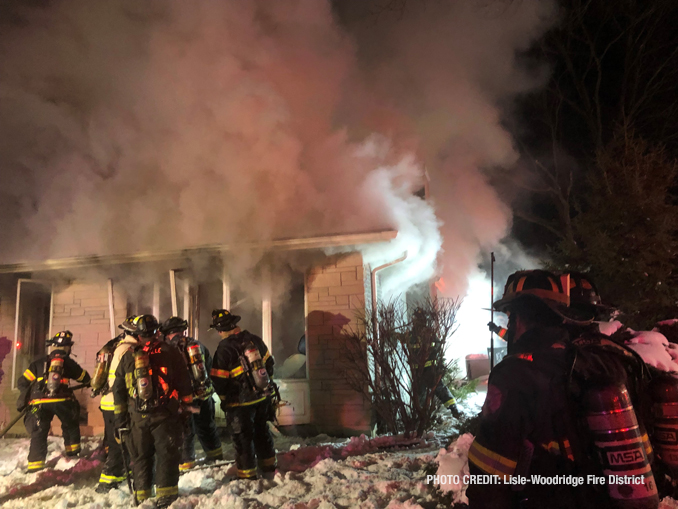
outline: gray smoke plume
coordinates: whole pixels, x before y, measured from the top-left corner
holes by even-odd
[[[467,274],[483,248],[489,248],[505,235],[511,216],[482,171],[494,166],[511,164],[516,158],[509,134],[501,127],[501,105],[539,81],[516,66],[515,55],[544,30],[552,9],[549,2],[523,0],[491,11],[475,1],[405,2],[412,8],[397,16],[367,17],[375,2],[329,2],[307,0],[195,2],[66,0],[59,2],[5,2],[0,17],[0,263],[95,254],[127,253],[211,244],[395,228],[400,237],[385,249],[367,252],[369,261],[389,260],[409,251],[394,288],[401,290],[434,274],[443,236],[445,253],[442,259],[450,292],[463,293]],[[432,206],[412,194],[423,186],[424,168],[431,175]]]

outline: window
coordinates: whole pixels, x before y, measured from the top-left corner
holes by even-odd
[[[28,367],[33,360],[46,354],[46,341],[51,333],[52,288],[51,283],[25,279],[19,279],[17,285],[17,305],[16,309],[12,380],[12,389],[16,388],[17,379]]]
[[[276,364],[274,377],[278,379],[306,379],[305,328],[305,288],[303,274],[296,273],[293,278],[291,286],[285,294],[272,303],[271,324],[271,352],[276,360]]]

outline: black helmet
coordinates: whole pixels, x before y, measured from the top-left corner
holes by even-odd
[[[152,315],[139,315],[132,320],[132,325],[135,329],[130,333],[133,335],[143,337],[152,337],[157,333],[159,326],[157,319]]]
[[[518,271],[507,278],[503,298],[495,302],[493,306],[495,310],[503,312],[509,311],[517,305],[531,302],[538,304],[546,305],[550,310],[569,322],[582,324],[589,323],[592,317],[588,316],[582,316],[573,310],[568,309],[570,302],[569,294],[564,290],[560,280],[555,274],[544,270],[530,270],[526,271]]]
[[[58,333],[51,339],[47,340],[46,344],[49,346],[69,346],[73,345],[73,340],[72,342],[73,334],[71,331],[65,330],[67,331],[62,331]]]
[[[133,333],[136,331],[136,327],[133,322],[137,315],[130,315],[122,324],[118,325],[118,328],[121,329],[127,333]]]
[[[220,332],[230,331],[236,328],[236,324],[240,321],[241,317],[236,315],[231,314],[228,310],[224,309],[215,309],[212,313],[212,323],[208,330],[215,329]]]
[[[188,322],[182,318],[174,316],[166,320],[160,327],[160,332],[165,335],[176,332],[182,332],[188,328]]]
[[[577,272],[569,272],[570,298],[570,305],[572,308],[579,309],[583,311],[598,314],[611,313],[614,311],[614,307],[603,305],[598,289],[589,275]]]

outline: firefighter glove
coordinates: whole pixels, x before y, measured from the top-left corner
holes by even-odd
[[[487,325],[490,331],[496,334],[499,334],[502,329],[502,328],[491,321],[487,324]]]

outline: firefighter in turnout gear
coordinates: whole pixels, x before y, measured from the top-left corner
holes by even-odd
[[[185,413],[184,420],[182,459],[180,466],[180,471],[185,471],[195,466],[195,452],[194,439],[196,434],[205,453],[207,462],[223,459],[221,442],[215,421],[215,407],[212,395],[214,391],[209,375],[212,365],[212,358],[209,351],[202,343],[185,335],[188,325],[187,321],[179,317],[171,317],[162,324],[160,330],[167,342],[176,347],[181,351],[187,364],[193,388],[193,405],[199,409],[199,413]]]
[[[420,379],[420,385],[417,392],[420,404],[423,404],[428,391],[433,387],[433,394],[440,402],[446,408],[450,411],[453,417],[460,418],[461,414],[457,406],[456,401],[449,389],[442,381],[442,374],[440,368],[437,363],[443,363],[443,352],[440,352],[439,341],[435,334],[434,324],[430,322],[425,309],[417,308],[413,311],[412,328],[412,340],[408,344],[414,359],[426,356],[421,376],[416,378]],[[416,373],[420,366],[416,363],[411,366]]]
[[[274,360],[261,338],[237,327],[240,317],[232,314],[222,308],[212,311],[212,328],[217,330],[222,339],[216,350],[211,372],[215,389],[221,400],[221,404],[226,416],[228,429],[232,437],[236,453],[237,476],[242,479],[257,479],[257,463],[264,475],[271,475],[276,469],[276,455],[273,440],[266,421],[275,421],[275,407],[273,399],[277,397],[277,388],[270,379],[273,374]]]
[[[123,330],[122,334],[108,343],[97,355],[97,368],[93,382],[93,388],[97,393],[102,394],[100,405],[104,420],[104,441],[107,452],[106,462],[102,471],[96,491],[102,493],[117,487],[126,480],[125,467],[120,446],[116,443],[115,436],[116,427],[114,398],[112,390],[115,380],[115,372],[124,354],[138,343],[136,338],[130,334],[135,330],[133,323],[135,316],[130,316],[118,327]],[[105,381],[94,383],[99,367],[106,376]]]
[[[123,354],[116,369],[113,391],[117,437],[127,445],[131,462],[134,482],[135,498],[139,503],[151,497],[154,483],[158,507],[168,507],[178,496],[179,465],[181,458],[182,428],[178,425],[182,404],[189,405],[192,401],[192,389],[185,362],[178,349],[160,340],[157,319],[150,315],[140,315],[131,320],[134,330],[129,334],[137,339],[137,344]]]
[[[595,381],[607,381],[609,373],[602,373],[599,367],[606,365],[606,359],[587,347],[588,341],[577,334],[586,330],[592,319],[569,308],[569,293],[558,277],[546,270],[519,271],[508,278],[502,299],[494,303],[495,310],[508,313],[509,321],[506,337],[510,353],[492,371],[477,433],[468,455],[470,475],[497,475],[500,483],[487,485],[471,483],[466,491],[470,508],[589,508],[600,507],[657,508],[658,498],[634,411],[625,385],[595,385]],[[543,484],[530,482],[531,476],[557,477],[563,476],[608,478],[611,474],[622,475],[631,471],[644,476],[647,483],[636,486],[632,484],[585,483],[577,487],[567,483]],[[634,458],[633,464],[606,465],[604,458],[616,457],[628,447]],[[611,439],[618,450],[606,455],[605,442]],[[516,482],[522,477],[529,481],[523,484]],[[595,337],[595,348],[601,344]]]
[[[52,419],[56,415],[61,422],[66,456],[76,456],[81,452],[79,426],[80,406],[68,384],[70,379],[86,385],[90,382],[90,375],[70,357],[73,334],[69,331],[61,331],[45,343],[50,347],[50,354],[31,363],[19,379],[17,384],[20,392],[16,407],[21,412],[27,405],[31,405],[24,419],[25,427],[31,438],[28,460],[28,473],[44,469],[47,452],[47,437],[50,430]]]

